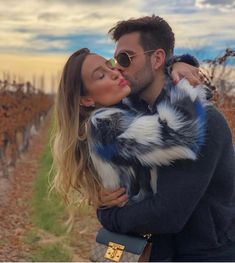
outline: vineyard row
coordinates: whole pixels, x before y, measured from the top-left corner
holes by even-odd
[[[8,168],[15,165],[15,163],[20,154],[26,151],[28,147],[31,136],[36,133],[51,107],[53,103],[53,97],[37,90],[28,83],[18,84],[15,83],[11,84],[4,82],[0,82],[0,169],[1,175],[8,175]]]

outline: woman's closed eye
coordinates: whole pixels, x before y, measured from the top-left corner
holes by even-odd
[[[94,71],[92,75],[95,80],[100,80],[104,78],[107,74],[109,75],[111,71],[119,73],[118,72],[120,71],[110,63],[106,62],[106,65],[104,66],[99,67]]]
[[[99,70],[100,71],[96,71],[94,75],[94,78],[97,79],[103,79],[105,77],[105,73],[103,71]]]
[[[102,73],[102,75],[101,73],[99,77],[97,78],[102,79],[103,79],[105,75]]]

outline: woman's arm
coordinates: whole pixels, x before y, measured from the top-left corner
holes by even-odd
[[[177,159],[191,159],[195,160],[202,144],[203,144],[205,132],[204,122],[206,101],[204,91],[202,87],[194,88],[184,79],[179,83],[177,87],[170,92],[170,101],[163,101],[157,107],[158,114],[150,115],[134,116],[130,111],[117,108],[104,108],[99,110],[94,113],[90,120],[90,129],[89,144],[91,153],[105,162],[122,163],[132,164],[136,159],[143,165],[151,166],[158,165],[166,165]]]
[[[181,80],[179,79],[185,78],[188,80],[191,85],[195,86],[200,84],[203,83],[200,76],[199,63],[197,59],[193,56],[189,54],[184,54],[180,56],[173,56],[167,59],[166,64],[165,71],[166,73],[174,82],[176,84]]]

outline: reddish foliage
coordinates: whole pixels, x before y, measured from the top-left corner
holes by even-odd
[[[214,100],[213,98],[215,104],[223,114],[225,117],[228,123],[232,133],[234,141],[235,139],[235,96],[229,96],[225,94],[220,94],[216,92],[215,92],[214,96]]]
[[[41,121],[41,117],[44,117],[52,105],[53,101],[53,97],[37,90],[28,82],[24,84],[16,84],[15,81],[12,85],[6,81],[4,82],[0,82],[0,164],[3,166],[14,165],[16,160],[21,152],[27,149],[30,135],[31,127],[39,127]]]
[[[0,93],[0,134],[2,139],[4,133],[8,138],[8,140],[13,141],[15,134],[16,130],[24,129],[27,125],[27,124],[31,123],[34,119],[42,114],[46,113],[52,104],[52,101],[50,97],[44,94],[24,93],[20,91],[18,92],[4,91]],[[3,144],[3,140],[0,140],[0,146],[4,145]]]

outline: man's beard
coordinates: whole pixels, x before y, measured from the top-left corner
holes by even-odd
[[[146,63],[146,65],[137,73],[136,74],[137,77],[132,77],[132,79],[126,77],[129,82],[130,82],[131,86],[131,94],[129,95],[141,96],[142,93],[146,91],[151,84],[153,83],[154,79],[154,73],[150,65]]]
[[[150,75],[150,73],[148,73],[148,77],[143,80],[139,85],[139,89],[137,90],[136,94],[140,95],[139,96],[144,92],[150,87],[154,80],[154,75],[153,77],[152,71]]]

